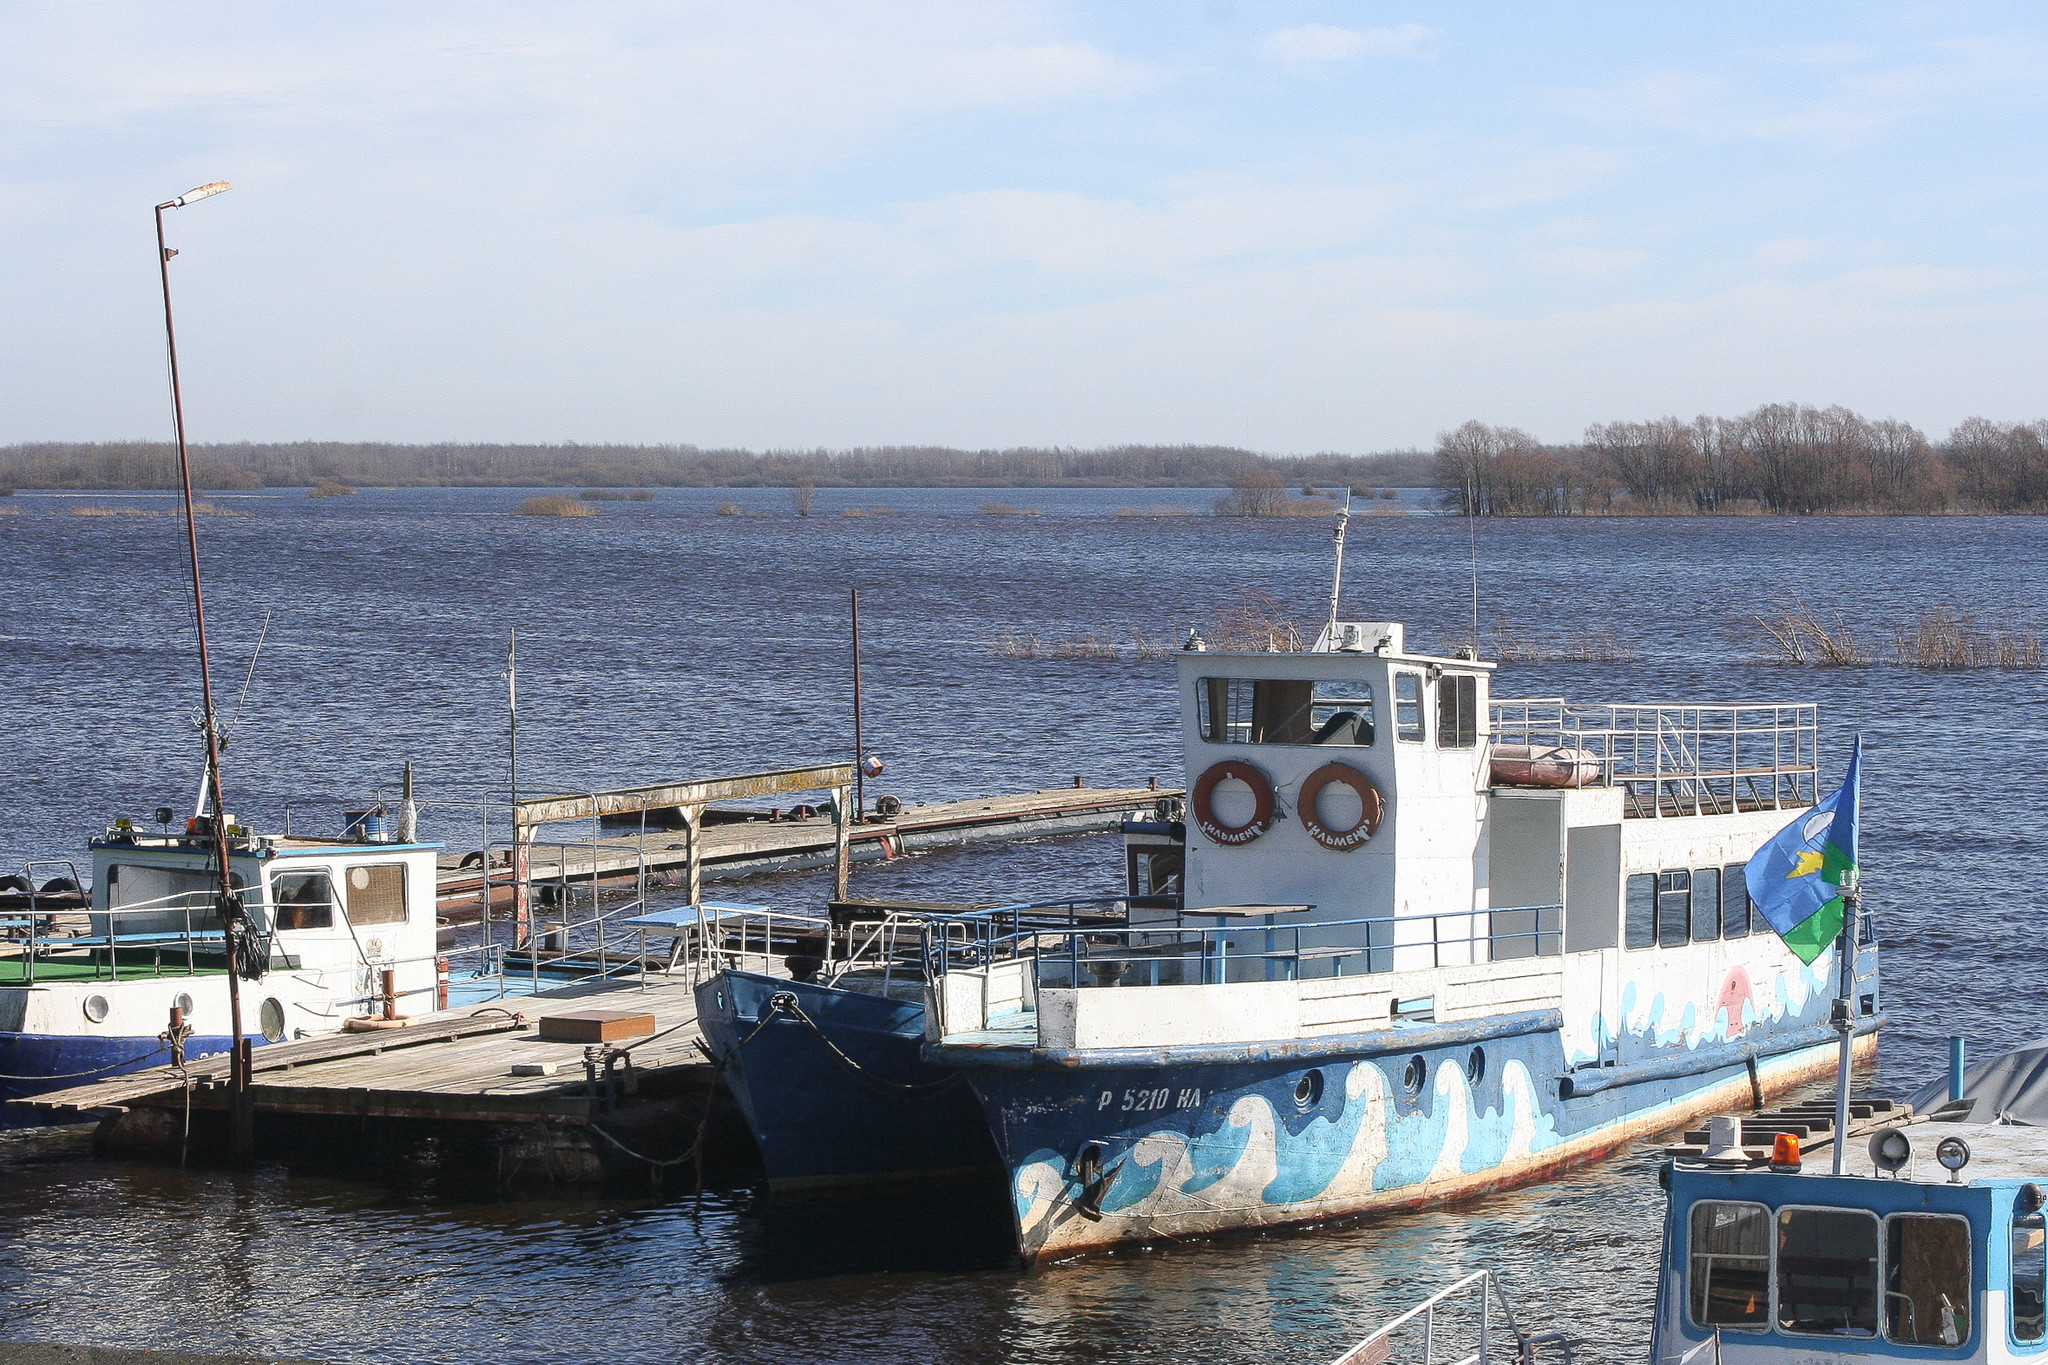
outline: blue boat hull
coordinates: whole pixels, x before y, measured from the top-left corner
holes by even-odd
[[[7,1102],[167,1064],[170,1055],[156,1036],[121,1037],[0,1033],[0,1129],[41,1126],[47,1122],[36,1111]],[[187,1043],[187,1056],[194,1059],[226,1052],[231,1044],[227,1035],[192,1037]],[[264,1041],[259,1035],[252,1040],[260,1046]]]
[[[996,1156],[973,1093],[955,1070],[930,1066],[922,1058],[926,1014],[922,1003],[727,970],[696,988],[699,1021],[760,1149],[771,1188],[790,1189],[917,1178],[958,1177],[997,1170]],[[816,1028],[786,1010],[771,1010],[770,1001],[785,992]]]
[[[935,1045],[926,1051],[937,1065],[964,1064],[1010,1179],[1017,1246],[1027,1263],[1132,1241],[1166,1240],[1446,1202],[1535,1181],[1706,1113],[1750,1109],[1755,1098],[1830,1073],[1840,1051],[1820,998],[1806,1012],[1717,1045],[1638,1052],[1625,1065],[1572,1067],[1565,1053],[1560,1014],[1553,1010],[1286,1043],[992,1055],[972,1047]],[[1858,1049],[1874,1049],[1879,1018],[1862,1020]]]

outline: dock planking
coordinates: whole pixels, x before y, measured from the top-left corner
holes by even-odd
[[[854,862],[878,861],[906,853],[984,841],[1019,840],[1114,829],[1130,814],[1150,812],[1161,799],[1179,797],[1179,790],[1151,787],[1097,788],[1077,786],[908,807],[889,819],[871,817],[848,831],[849,857]],[[734,879],[769,872],[805,870],[832,864],[836,855],[835,821],[824,813],[804,819],[706,821],[693,837],[702,880]],[[628,883],[643,875],[661,876],[688,869],[692,835],[655,825],[632,834],[604,834],[578,841],[536,842],[528,878],[537,889],[560,883]],[[442,916],[456,922],[481,910],[486,879],[477,866],[463,866],[464,855],[451,854],[442,858],[437,892]],[[509,875],[501,861],[492,872],[492,906],[508,904],[513,893]]]
[[[600,1008],[630,1009],[655,1016],[655,1034],[611,1047],[630,1056],[638,1090],[668,1094],[709,1088],[715,1072],[703,1053],[693,992],[685,977],[650,975],[643,984],[640,978],[593,981],[508,1000],[504,1005],[475,1006],[426,1016],[411,1027],[272,1044],[255,1050],[249,1098],[257,1113],[515,1123],[546,1119],[585,1124],[609,1108],[602,1083],[593,1089],[584,1068],[585,1045],[540,1039],[539,1018]],[[75,1118],[122,1108],[182,1106],[186,1081],[174,1068],[164,1067],[35,1097],[34,1104],[54,1118]],[[222,1108],[227,1104],[228,1060],[225,1055],[188,1063],[194,1109]],[[551,1063],[555,1074],[514,1076],[514,1066]]]

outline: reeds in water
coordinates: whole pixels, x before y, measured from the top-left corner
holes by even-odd
[[[1255,589],[1243,589],[1234,602],[1220,610],[1211,626],[1201,633],[1211,649],[1239,652],[1301,652],[1306,650],[1312,634],[1290,615],[1286,607],[1270,595]]]
[[[2039,669],[2043,667],[2043,638],[2041,629],[2034,624],[1997,626],[1981,624],[1972,613],[1945,605],[1923,610],[1914,625],[1895,628],[1893,662],[1903,666],[1945,670],[1968,669]]]
[[[1786,664],[1831,667],[1861,667],[1874,662],[1862,646],[1849,622],[1837,611],[1831,622],[1796,596],[1777,616],[1753,615],[1752,619],[1762,633],[1761,645],[1767,661]]]
[[[1494,657],[1503,662],[1561,662],[1614,664],[1635,662],[1638,656],[1633,646],[1620,640],[1610,626],[1594,631],[1571,632],[1557,639],[1544,639],[1528,634],[1509,622],[1495,621],[1492,641]]]
[[[622,490],[606,488],[583,489],[578,495],[579,499],[586,502],[615,501],[625,501],[628,495]]]
[[[321,479],[309,490],[307,496],[313,498],[323,498],[357,494],[357,488],[333,480]]]
[[[715,515],[724,516],[737,516],[742,514],[742,508],[735,502],[727,500],[718,504],[714,511]]]
[[[144,518],[182,515],[182,508],[146,508],[87,503],[73,505],[69,512],[75,516],[98,517],[139,517]],[[195,515],[222,517],[245,517],[253,514],[249,512],[225,508],[202,500],[195,500],[191,508]]]
[[[583,517],[597,515],[598,509],[578,499],[560,495],[542,495],[525,499],[517,509],[518,514],[530,516]]]
[[[1019,516],[1038,516],[1042,514],[1040,509],[1024,507],[992,500],[983,503],[980,510],[983,515]]]

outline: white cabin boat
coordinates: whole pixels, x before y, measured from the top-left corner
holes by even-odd
[[[992,935],[966,950],[933,951],[926,1061],[965,1072],[1010,1175],[1019,1250],[1028,1261],[1116,1243],[1294,1222],[1446,1200],[1531,1180],[1698,1115],[1752,1100],[1824,1071],[1834,1059],[1832,952],[1804,965],[1756,917],[1743,880],[1748,857],[1817,797],[1819,724],[1812,704],[1571,705],[1561,700],[1493,701],[1491,663],[1409,652],[1398,622],[1334,622],[1308,651],[1227,653],[1190,640],[1177,665],[1188,792],[1183,909],[1132,906],[1127,930]],[[1875,943],[1857,956],[1857,1045],[1874,1048],[1880,1007]]]

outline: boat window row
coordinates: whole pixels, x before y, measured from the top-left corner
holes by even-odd
[[[332,929],[337,907],[342,909],[350,926],[363,927],[402,923],[408,920],[404,864],[354,865],[342,872],[343,896],[337,897],[331,874],[323,869],[279,873],[272,880],[273,927],[279,930]]]
[[[1681,947],[1693,942],[1741,938],[1766,927],[1746,888],[1746,861],[1719,866],[1632,874],[1626,880],[1625,913],[1625,943],[1628,948]]]
[[[1377,718],[1371,684],[1354,680],[1203,678],[1197,682],[1197,718],[1199,734],[1208,742],[1228,743],[1370,747],[1375,743]],[[1450,674],[1435,682],[1436,741],[1439,748],[1473,748],[1479,743],[1478,678],[1469,674]],[[1401,743],[1425,743],[1427,738],[1426,693],[1430,685],[1422,673],[1402,670],[1393,674],[1393,713],[1395,740]]]
[[[336,908],[341,908],[349,925],[360,927],[405,923],[408,918],[405,865],[401,863],[353,865],[341,872],[342,890],[338,896],[331,873],[323,869],[279,872],[271,878],[272,927],[283,930],[334,928]],[[217,874],[210,870],[115,863],[106,870],[107,906],[119,913],[114,933],[183,933],[188,923],[192,932],[220,932]],[[238,889],[245,888],[244,876],[234,872],[231,883]]]
[[[1974,1333],[1970,1225],[1966,1218],[1950,1214],[1896,1213],[1882,1218],[1868,1210],[1790,1205],[1773,1210],[1759,1203],[1702,1200],[1689,1210],[1687,1316],[1694,1327],[1777,1332],[1805,1336],[1881,1338],[1899,1345],[1952,1348],[1968,1342]],[[2014,1257],[2013,1333],[2019,1340],[2040,1340],[2040,1274],[2034,1270],[2031,1318],[2023,1321],[2020,1261]]]

